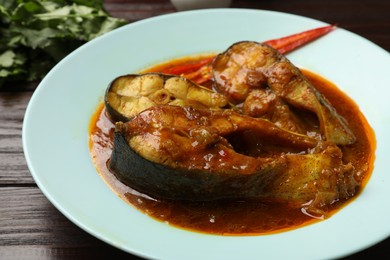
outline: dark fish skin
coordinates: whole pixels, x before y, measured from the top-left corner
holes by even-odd
[[[256,200],[260,199],[284,201],[299,207],[303,205],[313,211],[323,208],[340,199],[347,198],[356,192],[357,184],[354,179],[353,168],[350,164],[344,165],[342,161],[342,153],[338,147],[330,143],[304,140],[292,133],[280,129],[282,141],[290,146],[298,146],[304,152],[292,153],[281,151],[280,156],[262,157],[250,156],[236,152],[224,137],[249,125],[254,127],[263,120],[251,118],[231,111],[199,111],[191,108],[168,106],[157,106],[144,111],[127,123],[118,122],[115,129],[113,150],[108,166],[118,179],[128,186],[157,199],[203,201],[225,199],[239,199]],[[212,137],[211,142],[199,147],[192,145],[196,139],[188,132],[196,127],[218,134]],[[142,147],[131,147],[132,139],[141,137]],[[231,126],[219,121],[220,129],[212,124],[219,120],[226,120]],[[194,154],[200,155],[191,162],[191,150],[194,146]],[[170,136],[180,132],[179,140]],[[203,117],[201,126],[199,126],[199,117]],[[247,167],[239,169],[238,165],[244,165]],[[219,156],[220,151],[224,151],[224,156]],[[149,146],[154,149],[144,149]],[[270,131],[265,127],[264,132]],[[261,125],[257,131],[261,131]]]
[[[147,160],[135,152],[128,144],[125,137],[120,131],[116,131],[114,135],[114,147],[112,155],[108,163],[108,167],[120,181],[142,193],[158,199],[201,201],[205,201],[234,198],[250,199],[258,197],[258,193],[265,188],[273,178],[266,174],[275,171],[276,167],[285,167],[286,165],[281,163],[277,166],[275,162],[271,162],[267,165],[263,165],[261,175],[253,174],[249,176],[237,174],[234,176],[230,175],[226,175],[221,172],[212,174],[206,171],[197,169],[193,170],[172,168],[164,165]]]

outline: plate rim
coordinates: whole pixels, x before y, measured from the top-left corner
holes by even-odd
[[[145,23],[151,23],[163,19],[173,17],[177,17],[207,12],[211,13],[218,12],[247,12],[275,14],[285,16],[290,16],[302,19],[323,23],[323,22],[311,18],[293,14],[275,11],[265,10],[239,9],[230,8],[226,9],[199,10],[174,13],[161,15],[154,17],[142,20],[126,25],[83,45],[69,55],[56,65],[48,75],[43,79],[34,92],[30,100],[26,110],[22,130],[22,137],[23,149],[29,170],[34,180],[47,199],[63,214],[76,225],[90,234],[109,244],[132,254],[142,257],[155,257],[155,255],[149,255],[127,247],[122,245],[117,244],[100,233],[92,229],[87,225],[78,219],[67,210],[50,194],[50,192],[41,181],[39,174],[34,170],[34,164],[31,160],[31,156],[28,151],[27,128],[29,120],[29,116],[32,112],[34,108],[34,105],[40,94],[45,88],[43,87],[56,71],[72,57],[76,56],[80,52],[99,41],[102,41],[106,38],[111,37],[112,34],[119,34],[123,31],[129,30],[128,28],[141,25]],[[345,256],[367,248],[389,237],[390,232],[388,232],[387,236],[384,234],[376,240],[359,247],[353,252],[347,252],[343,255],[336,255],[335,257]],[[378,48],[384,50],[381,47],[362,37],[346,30],[342,29],[344,32],[348,32]]]

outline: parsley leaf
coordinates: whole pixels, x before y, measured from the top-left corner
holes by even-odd
[[[28,82],[34,81],[42,79],[51,68],[64,57],[72,51],[86,42],[127,23],[125,20],[112,17],[103,9],[103,0],[0,0],[0,88],[6,83],[17,81]]]

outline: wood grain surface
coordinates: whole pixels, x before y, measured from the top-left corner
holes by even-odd
[[[108,259],[142,259],[133,255],[126,253],[99,240],[82,230],[61,214],[45,197],[35,183],[28,169],[23,153],[21,132],[24,114],[28,103],[37,84],[30,84],[25,86],[9,86],[0,90],[0,259]],[[337,23],[340,27],[360,35],[375,43],[384,49],[390,52],[390,0],[340,0],[336,1],[318,0],[258,0],[234,0],[232,6],[236,8],[249,8],[271,10],[291,13],[316,19],[329,23]],[[105,8],[110,14],[116,17],[120,17],[132,22],[158,15],[177,12],[168,0],[105,0]],[[390,259],[390,238],[367,249],[349,256],[344,259],[361,259],[358,257],[369,257],[369,259]]]

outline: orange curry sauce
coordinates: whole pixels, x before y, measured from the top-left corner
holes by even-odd
[[[177,202],[158,200],[149,197],[134,190],[120,182],[107,168],[106,163],[112,152],[114,125],[106,116],[103,103],[97,109],[91,120],[89,132],[90,142],[90,152],[97,171],[111,189],[122,199],[142,212],[158,220],[177,227],[199,232],[224,235],[254,235],[275,233],[293,229],[317,222],[332,215],[352,200],[336,202],[325,216],[318,218],[305,214],[302,210],[289,207],[283,204],[264,202],[225,201],[207,202]],[[375,137],[373,131],[355,103],[330,82],[319,76],[307,71],[302,71],[306,76],[319,91],[331,102],[338,112],[342,116],[348,121],[351,129],[357,137],[357,141],[352,145],[342,147],[345,159],[353,164],[362,183],[360,192],[367,182],[371,174],[373,168],[375,145]],[[187,62],[195,58],[183,58],[153,67],[147,71],[158,71]],[[132,221],[131,216],[128,221]]]

